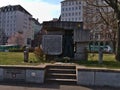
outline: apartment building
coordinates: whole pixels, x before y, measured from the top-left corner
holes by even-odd
[[[82,22],[83,20],[83,3],[82,5],[83,1],[81,0],[65,0],[61,2],[61,21],[69,21],[78,22]]]
[[[67,21],[82,22],[84,23],[84,29],[88,29],[92,31],[90,32],[94,32],[92,33],[95,34],[92,38],[100,40],[101,38],[100,34],[98,34],[104,31],[102,30],[108,29],[107,31],[107,32],[111,30],[109,29],[113,28],[111,27],[108,28],[108,25],[107,27],[104,21],[102,17],[101,19],[101,14],[106,20],[110,21],[108,20],[112,18],[113,9],[108,6],[107,5],[104,0],[65,0],[61,2],[61,21]],[[108,37],[109,39],[109,34]]]
[[[92,44],[97,45],[111,45],[109,46],[113,47],[116,45],[110,41],[115,41],[116,37],[116,33],[115,31],[117,26],[115,25],[117,25],[114,17],[113,9],[106,4],[104,0],[65,0],[61,2],[61,21],[66,21],[79,22],[83,22],[83,27],[85,31],[86,29],[90,30],[90,39]],[[107,20],[107,25],[106,23]]]
[[[32,18],[32,15],[20,5],[12,5],[14,6],[9,5],[8,6],[2,7],[0,9],[0,28],[3,32],[4,31],[5,34],[8,39],[11,35],[13,35],[17,32],[23,32],[24,40],[23,46],[24,45],[28,45],[28,42],[27,44],[28,40],[34,39],[32,38],[33,34],[32,31],[32,27],[31,23],[32,25],[30,18]],[[6,41],[5,41],[6,43],[8,42]]]

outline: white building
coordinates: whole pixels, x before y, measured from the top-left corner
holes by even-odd
[[[84,29],[88,29],[95,33],[98,33],[104,30],[105,30],[106,24],[102,22],[104,22],[104,21],[101,17],[101,13],[105,19],[108,20],[113,18],[114,21],[114,17],[112,16],[113,14],[113,9],[108,6],[105,2],[104,0],[63,0],[61,3],[61,21],[68,21],[79,22],[83,22],[84,26]],[[100,40],[101,36],[97,34],[93,36],[95,37],[93,38]],[[108,30],[110,29],[108,28],[107,28]],[[110,28],[112,28],[111,26]]]
[[[65,0],[61,2],[61,21],[74,21],[72,22],[76,21],[74,22],[79,22],[83,21],[83,3],[82,5],[83,1],[81,0]]]
[[[31,34],[34,34],[30,32],[32,32],[32,26],[30,20],[31,22],[30,18],[32,18],[32,15],[21,6],[19,5],[13,5],[15,6],[8,5],[10,6],[1,7],[0,10],[0,29],[2,29],[6,35],[8,37],[15,34],[17,32],[22,31],[24,36],[24,45],[27,45],[27,40],[31,40],[33,35]]]

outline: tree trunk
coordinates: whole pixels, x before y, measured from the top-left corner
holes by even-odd
[[[116,56],[116,60],[119,61],[120,61],[120,19],[117,20],[119,20],[118,24],[117,35],[117,45]]]
[[[115,38],[113,42],[112,40],[113,50],[114,55],[116,52],[116,42]]]

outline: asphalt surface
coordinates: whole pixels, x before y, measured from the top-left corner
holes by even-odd
[[[98,86],[94,87],[96,86],[92,87],[94,86],[89,87],[87,86],[73,85],[64,85],[56,83],[52,83],[40,84],[23,84],[25,83],[21,84],[19,84],[13,83],[15,84],[11,83],[0,83],[0,90],[120,90],[120,88],[106,87],[96,87]]]

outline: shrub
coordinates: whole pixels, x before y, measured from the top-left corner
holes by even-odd
[[[39,62],[44,62],[45,60],[44,59],[44,55],[43,51],[40,47],[36,47],[34,51],[35,56]]]
[[[63,62],[66,63],[70,62],[70,58],[68,57],[63,57]]]
[[[23,52],[23,49],[21,48],[10,48],[9,51],[12,52]]]

